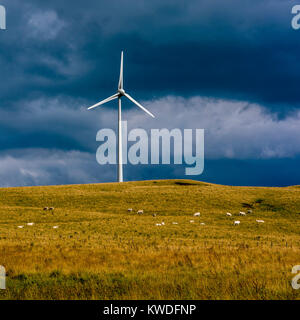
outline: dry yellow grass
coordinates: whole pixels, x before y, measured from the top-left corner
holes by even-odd
[[[300,297],[300,292],[291,288],[292,267],[300,263],[300,187],[282,188],[230,187],[185,180],[130,182],[121,184],[104,184],[0,189],[0,265],[7,267],[7,290],[0,290],[0,298],[5,299],[296,299]],[[238,216],[239,211],[247,211],[250,206],[254,212],[244,217]],[[43,211],[43,207],[55,207],[54,211]],[[233,226],[233,220],[241,220],[240,226]],[[136,215],[139,209],[144,209],[144,215]],[[194,212],[201,212],[201,217],[193,217]],[[263,219],[266,223],[258,224],[255,219]],[[225,212],[230,212],[234,215],[228,218]],[[164,220],[165,226],[155,226]],[[127,212],[128,208],[134,208],[133,213]],[[27,226],[29,222],[34,222],[34,226]],[[25,225],[19,230],[18,225]]]

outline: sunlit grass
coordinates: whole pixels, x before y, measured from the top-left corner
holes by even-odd
[[[276,188],[265,188],[221,186],[193,181],[173,180],[165,181],[132,182],[121,184],[109,184],[0,189],[0,263],[7,269],[7,290],[0,290],[0,298],[5,299],[296,299],[300,297],[300,292],[293,290],[290,284],[292,277],[291,270],[293,266],[300,263],[300,187]],[[250,207],[254,212],[244,217],[238,216],[239,211],[247,211]],[[233,220],[241,220],[240,226],[233,226]],[[44,211],[43,207],[55,207],[54,211]],[[139,209],[144,209],[144,215],[136,215]],[[202,212],[200,217],[193,217],[194,212]],[[263,219],[266,223],[258,224],[255,219]],[[234,217],[227,217],[225,212],[231,212]],[[164,220],[165,226],[155,226]],[[128,207],[135,210],[131,213],[127,212]],[[34,222],[34,226],[27,226],[29,222]]]

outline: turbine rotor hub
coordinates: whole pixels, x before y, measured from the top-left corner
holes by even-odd
[[[118,89],[119,94],[123,96],[125,95],[125,90],[123,89]]]

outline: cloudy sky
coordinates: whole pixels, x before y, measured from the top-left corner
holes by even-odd
[[[87,111],[86,107],[114,93],[118,83],[120,51],[125,51],[125,89],[156,115],[155,121],[128,102],[124,104],[124,120],[128,121],[129,128],[205,128],[205,169],[202,175],[188,178],[223,184],[281,186],[300,184],[300,62],[300,31],[291,28],[291,9],[298,1],[278,0],[151,0],[84,0],[63,1],[17,0],[0,0],[7,10],[7,31],[0,30],[0,187],[116,181],[116,166],[100,166],[96,161],[96,151],[99,145],[96,139],[97,131],[102,128],[116,129],[117,111],[115,101],[94,111]],[[185,166],[149,165],[127,165],[124,169],[124,179],[131,180],[172,178],[185,178]]]

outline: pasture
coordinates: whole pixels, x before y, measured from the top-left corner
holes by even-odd
[[[152,181],[83,185],[15,188],[0,188],[0,262],[7,270],[7,290],[0,290],[0,299],[299,299],[300,291],[291,287],[292,274],[291,270],[294,265],[300,265],[300,186],[278,188],[221,186],[189,180]],[[42,210],[46,207],[54,210]],[[138,215],[138,210],[144,210]]]

